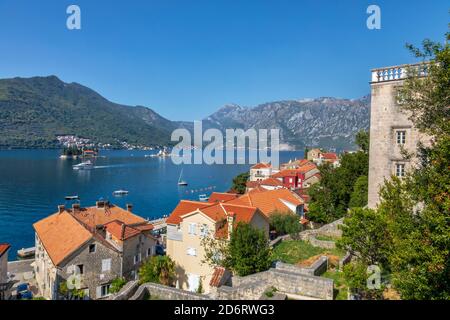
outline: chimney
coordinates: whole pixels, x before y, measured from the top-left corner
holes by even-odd
[[[80,204],[78,203],[74,203],[72,206],[73,213],[74,212],[79,211],[80,209]]]
[[[133,206],[132,204],[126,204],[126,207],[127,211],[132,212]]]
[[[65,211],[65,205],[58,205],[58,213],[61,213]]]
[[[233,232],[233,227],[235,219],[235,214],[234,212],[230,212],[227,214],[228,232],[228,239],[232,238],[231,237],[231,233]]]

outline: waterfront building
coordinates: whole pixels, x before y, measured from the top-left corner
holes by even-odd
[[[288,169],[282,170],[274,174],[270,177],[277,179],[282,182],[284,187],[294,190],[300,188],[308,188],[313,184],[319,181],[320,177],[320,172],[316,164],[310,162],[296,169]]]
[[[205,251],[202,245],[202,239],[206,236],[211,235],[218,239],[228,240],[236,225],[240,222],[247,223],[264,231],[269,237],[269,222],[267,216],[262,213],[258,208],[251,206],[233,204],[225,203],[207,203],[203,202],[182,200],[173,211],[166,221],[167,225],[167,253],[175,262],[177,266],[177,276],[176,283],[179,288],[195,292],[201,285],[205,293],[209,293],[215,269],[203,261],[205,256]]]
[[[409,118],[408,114],[401,110],[396,98],[397,96],[396,92],[398,87],[402,85],[407,75],[408,68],[424,68],[424,64],[417,65],[402,65],[398,66],[374,69],[372,70],[371,89],[370,139],[370,144],[368,186],[368,207],[375,208],[379,201],[379,191],[385,180],[392,176],[403,177],[407,171],[417,164],[416,150],[418,142],[429,144],[430,138],[420,133],[413,125]],[[421,74],[426,77],[426,70],[422,69]],[[410,157],[405,157],[404,150],[412,156]]]
[[[270,177],[273,173],[278,172],[278,170],[272,167],[272,165],[268,163],[260,163],[256,164],[250,168],[250,174],[249,181],[261,181],[266,179]]]
[[[60,299],[60,286],[70,278],[76,280],[77,289],[82,290],[86,299],[101,299],[109,296],[110,283],[119,276],[129,280],[135,280],[138,276],[138,270],[144,260],[155,254],[156,239],[150,234],[153,227],[148,221],[132,213],[132,206],[127,204],[127,211],[106,201],[97,201],[96,206],[83,208],[78,204],[73,204],[72,208],[67,208],[62,205],[58,206],[58,211],[34,224],[36,248],[34,267],[36,280],[40,295],[47,299]]]

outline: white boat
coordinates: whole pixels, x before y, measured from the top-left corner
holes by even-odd
[[[209,200],[209,198],[206,194],[203,194],[199,195],[199,201],[201,201],[205,202]]]
[[[152,157],[169,157],[170,155],[170,154],[165,147],[163,150],[158,150],[160,151],[156,154],[149,155]]]
[[[184,180],[182,179],[183,169],[182,169],[179,177],[178,184],[180,186],[186,186],[189,184]]]
[[[23,248],[17,251],[17,256],[21,259],[29,259],[35,256],[35,247],[30,247],[32,248]]]
[[[93,168],[93,163],[89,160],[88,160],[73,166],[73,169],[76,170],[88,170]]]
[[[126,195],[130,192],[129,191],[121,189],[119,190],[117,190],[113,192],[113,195],[117,196]]]
[[[77,195],[73,195],[75,196],[67,196],[66,195],[65,200],[71,201],[69,200],[79,200],[79,196]]]

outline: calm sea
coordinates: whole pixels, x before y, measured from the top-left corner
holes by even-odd
[[[174,165],[170,158],[158,158],[144,157],[149,151],[130,151],[126,150],[114,151],[101,151],[100,155],[106,157],[96,159],[94,170],[72,170],[72,166],[81,160],[59,160],[59,150],[1,150],[0,155],[0,242],[11,243],[10,260],[15,260],[17,249],[34,246],[34,238],[33,223],[55,212],[59,204],[72,205],[63,198],[69,195],[79,195],[82,206],[93,206],[96,200],[102,198],[123,207],[128,203],[133,203],[135,213],[145,218],[156,218],[169,214],[181,199],[190,199],[197,200],[200,194],[209,194],[214,191],[227,191],[230,187],[233,176],[249,170],[250,165]],[[285,162],[290,159],[303,157],[303,151],[280,152],[280,162]],[[112,197],[112,192],[119,189],[129,190],[129,195],[122,197]],[[190,184],[185,187],[178,187],[177,182],[183,167],[183,178]]]

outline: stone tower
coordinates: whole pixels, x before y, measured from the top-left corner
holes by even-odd
[[[375,208],[379,201],[379,197],[378,192],[385,179],[389,179],[393,175],[402,177],[409,168],[417,163],[417,158],[413,157],[408,160],[401,153],[402,148],[410,153],[415,153],[418,142],[427,140],[425,136],[420,133],[413,126],[406,113],[402,112],[396,100],[396,88],[402,85],[409,68],[421,68],[420,76],[426,76],[426,71],[422,65],[403,65],[372,70],[371,89],[370,141],[368,200],[368,204],[369,208]]]

